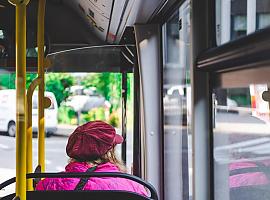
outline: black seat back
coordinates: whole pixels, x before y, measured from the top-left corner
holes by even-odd
[[[146,197],[133,192],[121,191],[112,191],[107,190],[109,191],[32,191],[28,191],[27,194],[27,200],[151,200],[151,198],[150,197]],[[5,197],[1,198],[1,200],[12,200],[15,196],[15,194],[12,194]]]
[[[27,191],[27,200],[46,200],[57,200],[61,199],[68,200],[107,200],[105,199],[112,200],[158,200],[158,196],[156,191],[154,187],[150,184],[139,178],[135,176],[123,173],[115,172],[105,172],[101,173],[91,172],[86,172],[84,173],[35,173],[27,174],[26,176],[28,179],[33,178],[73,178],[96,177],[116,177],[128,179],[136,182],[142,185],[148,189],[150,197],[143,196],[139,194],[134,192],[115,190],[105,190],[95,191],[91,190],[75,191]],[[11,178],[0,185],[0,189],[1,189],[15,182],[17,178]],[[3,200],[12,200],[15,196],[15,194],[11,194],[0,199]]]

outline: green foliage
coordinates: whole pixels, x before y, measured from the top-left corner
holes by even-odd
[[[84,78],[81,83],[83,85],[87,88],[91,87],[95,87],[96,88],[98,93],[104,96],[106,100],[110,101],[112,105],[112,110],[118,109],[121,104],[121,74],[119,73],[92,73],[85,77]]]
[[[122,74],[120,73],[92,73],[85,77],[84,78],[81,83],[83,85],[87,88],[91,87],[95,87],[96,88],[98,93],[102,94],[105,98],[107,100],[111,103],[110,114],[108,121],[112,126],[118,127],[120,124],[120,119],[119,114],[117,114],[119,109],[121,105],[122,87]],[[132,115],[133,107],[133,97],[134,89],[133,91],[134,84],[134,80],[133,73],[128,73],[127,76],[127,108],[128,112]],[[95,113],[90,112],[90,119],[93,120],[100,119],[95,116]],[[133,121],[129,119],[133,117],[127,117],[130,124]]]
[[[54,92],[58,105],[69,96],[69,92],[65,89],[73,85],[74,81],[74,76],[73,78],[70,74],[62,73],[53,73],[49,74],[46,74],[45,78],[46,84],[45,82],[46,87],[46,91]]]
[[[96,108],[89,112],[95,112],[95,119],[93,120],[105,120],[105,111],[104,107],[98,107],[100,108]]]
[[[128,129],[132,129],[133,127],[133,123],[134,109],[133,111],[134,107],[134,77],[133,73],[128,73],[127,79],[128,83],[128,87],[127,100],[127,127]]]
[[[46,91],[50,91],[54,93],[55,94],[58,105],[66,98],[67,98],[69,94],[67,90],[65,89],[73,85],[74,81],[74,79],[71,75],[63,73],[51,73],[45,75],[45,81]],[[16,77],[15,73],[9,73],[5,74],[0,74],[0,86],[6,89],[15,89],[15,81]],[[27,74],[26,75],[26,88],[28,88],[32,81],[37,77],[37,73],[29,73]]]
[[[113,126],[114,127],[119,127],[120,123],[120,120],[118,114],[117,116],[117,112],[113,112],[113,114],[112,112],[109,118],[109,124]]]
[[[15,89],[16,85],[16,74],[14,73],[7,73],[5,74],[0,74],[0,86],[4,88],[5,89]],[[37,74],[35,73],[27,73],[26,76],[26,88],[28,88],[31,83],[37,76]]]
[[[67,98],[69,94],[67,90],[65,89],[73,85],[74,79],[71,75],[63,73],[51,73],[45,75],[45,83],[46,91],[50,91],[54,93],[55,94],[58,105],[66,98]],[[6,89],[15,89],[15,81],[16,77],[15,73],[11,73],[7,74],[0,74],[0,86]],[[26,75],[26,88],[28,88],[32,81],[37,77],[37,73],[29,73],[27,74]]]
[[[0,86],[5,89],[15,89],[15,73],[10,73],[6,74],[7,73],[3,74],[0,74]]]
[[[127,92],[127,96],[128,102],[132,100],[133,99],[134,87],[134,78],[133,73],[128,73],[127,76],[127,89],[128,87]]]
[[[76,114],[74,110],[72,110],[72,108],[65,106],[60,106],[58,110],[58,122],[61,123],[66,124],[70,124],[72,123],[72,119],[76,118]]]
[[[104,122],[105,118],[105,111],[103,107],[98,107],[100,108],[95,108],[89,111],[90,112],[82,113],[81,116],[82,123],[85,123],[89,121],[99,120],[103,120]]]
[[[26,88],[30,88],[29,87],[32,82],[37,76],[37,74],[35,73],[29,73],[31,74],[27,74],[26,77]]]
[[[111,103],[110,111],[105,111],[105,107],[95,108],[88,112],[81,114],[81,123],[94,120],[104,120],[117,128],[120,124],[120,118],[119,111],[121,104],[121,99],[122,77],[121,73],[91,73],[84,77],[81,82],[81,85],[85,86],[85,88],[95,87],[98,93],[104,96],[106,100]],[[77,121],[76,112],[69,107],[60,104],[69,96],[69,92],[67,89],[75,83],[75,78],[69,74],[65,73],[50,73],[45,75],[45,90],[50,91],[54,93],[59,107],[58,112],[58,119],[60,123],[75,124]],[[128,116],[133,114],[133,86],[134,84],[133,73],[129,73],[127,76],[127,83],[128,87],[127,94],[127,111]],[[9,89],[15,89],[15,73],[10,73],[6,74],[0,74],[0,88]],[[28,88],[33,79],[37,77],[37,73],[26,74],[26,87]],[[129,119],[131,117],[128,117],[128,123],[132,124]]]

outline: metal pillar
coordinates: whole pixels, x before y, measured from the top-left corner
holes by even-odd
[[[45,8],[46,0],[39,0],[38,13],[38,31],[37,35],[38,47],[38,76],[41,80],[38,91],[38,164],[39,164],[41,168],[41,172],[45,172],[45,127],[44,106],[44,92],[45,88],[44,77],[44,28]]]
[[[122,144],[122,149],[121,153],[122,155],[122,159],[126,164],[126,148],[127,140],[126,142],[127,125],[126,107],[127,101],[127,74],[128,73],[124,72],[122,74],[122,137],[124,138],[124,142]]]
[[[32,165],[33,158],[32,153],[32,137],[33,133],[32,128],[32,99],[33,93],[36,87],[40,84],[41,80],[42,79],[38,78],[34,80],[33,81],[30,85],[27,91],[27,100],[28,104],[25,106],[27,107],[26,120],[27,127],[26,130],[27,138],[27,142],[26,161],[27,159],[26,167],[26,171],[27,173],[31,173],[33,172]],[[33,190],[33,181],[32,179],[28,179],[27,182],[27,190]]]
[[[16,6],[16,196],[22,200],[26,200],[26,126],[25,122],[26,104],[26,93],[25,95],[26,87],[26,7],[30,0],[9,0],[10,3]]]

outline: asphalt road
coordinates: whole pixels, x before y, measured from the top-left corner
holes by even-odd
[[[68,159],[65,152],[65,148],[67,140],[67,137],[49,137],[51,138],[46,138],[46,170],[49,171],[56,171],[63,170],[63,166],[67,163]],[[1,168],[10,169],[15,169],[15,138],[1,135],[0,138],[0,170]],[[37,138],[33,138],[33,161],[34,159],[33,168],[37,167],[36,166],[37,156],[38,153],[37,148]]]
[[[64,167],[67,163],[68,159],[65,152],[65,146],[67,141],[67,137],[62,137],[56,136],[58,137],[51,137],[46,139],[46,170],[49,172],[54,172],[63,171]],[[15,161],[15,138],[2,135],[0,135],[0,181],[1,183],[6,180],[15,176],[15,166],[16,168]],[[33,170],[37,165],[37,138],[33,138]],[[0,197],[10,193],[14,192],[15,188],[15,184],[13,184],[0,191]]]

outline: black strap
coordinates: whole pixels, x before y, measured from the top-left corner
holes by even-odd
[[[259,170],[260,168],[263,173],[264,171],[264,173],[270,181],[270,169],[268,165],[267,167],[264,163],[260,162],[255,162],[259,168]]]
[[[238,175],[243,174],[258,172],[262,172],[263,173],[270,179],[270,167],[263,164],[262,162],[252,161],[255,165],[256,163],[256,167],[251,167],[236,169],[230,171],[230,176]]]
[[[242,174],[253,173],[258,172],[262,172],[264,171],[260,168],[256,166],[257,167],[251,167],[236,169],[230,171],[230,176],[238,175]]]
[[[76,186],[74,190],[77,191],[82,191],[87,182],[88,182],[89,178],[90,177],[84,177],[86,178],[81,178],[79,182]],[[88,172],[92,172],[96,170],[97,166],[93,166],[95,167],[88,168],[86,172],[87,173]]]
[[[36,186],[41,179],[42,178],[34,178],[33,181],[33,188],[36,188]],[[34,173],[41,173],[41,167],[42,166],[38,165],[35,170]]]

